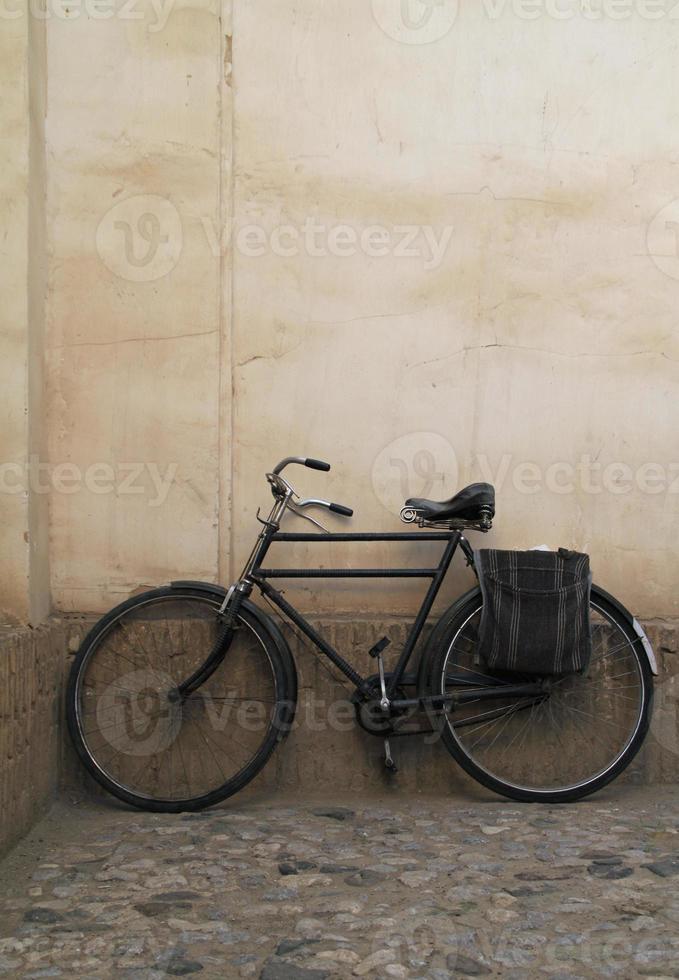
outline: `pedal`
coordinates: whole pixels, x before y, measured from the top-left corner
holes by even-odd
[[[375,658],[379,657],[382,652],[389,646],[391,641],[388,637],[385,636],[377,642],[368,652],[371,658]]]
[[[398,773],[398,768],[392,757],[390,749],[390,743],[388,738],[384,738],[385,753],[384,764],[386,769],[393,774]]]

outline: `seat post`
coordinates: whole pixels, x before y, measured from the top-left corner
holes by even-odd
[[[387,697],[391,701],[397,688],[427,619],[462,535],[460,531],[453,531],[447,544],[440,561],[409,634],[397,664],[387,686]]]

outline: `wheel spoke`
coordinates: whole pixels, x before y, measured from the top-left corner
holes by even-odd
[[[637,641],[631,637],[627,623],[617,613],[604,611],[604,606],[593,600],[591,608],[593,652],[586,672],[553,679],[542,697],[508,701],[480,711],[483,698],[480,694],[445,715],[444,740],[473,775],[502,792],[522,798],[539,798],[541,794],[569,793],[573,799],[616,768],[620,759],[628,756],[648,699],[648,675],[643,673]],[[481,602],[477,599],[451,624],[449,636],[436,669],[439,682],[437,693],[445,695],[464,688],[472,696],[476,690],[461,682],[455,685],[455,676],[471,675],[497,683],[499,679],[483,672],[483,663],[477,655]],[[524,683],[524,675],[503,675],[502,683]]]
[[[89,761],[88,767],[112,792],[140,806],[174,809],[214,796],[227,796],[235,779],[246,781],[256,774],[276,742],[277,704],[287,699],[274,665],[278,655],[245,617],[225,659],[197,691],[176,703],[167,697],[176,686],[177,666],[184,675],[192,673],[214,644],[220,627],[217,612],[220,602],[203,596],[182,596],[161,590],[142,596],[98,633],[95,641],[78,662],[73,701],[77,726],[71,726]]]

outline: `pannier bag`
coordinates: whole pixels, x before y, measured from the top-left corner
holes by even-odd
[[[492,670],[551,676],[568,675],[586,670],[591,654],[591,633],[589,617],[591,578],[588,555],[560,548],[557,552],[539,550],[521,551],[482,549],[475,553],[475,563],[483,598],[478,651],[481,661]]]

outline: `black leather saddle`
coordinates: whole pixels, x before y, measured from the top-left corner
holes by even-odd
[[[418,513],[418,517],[431,522],[456,520],[475,523],[481,520],[485,516],[492,518],[495,512],[495,494],[494,487],[487,483],[474,483],[464,488],[447,501],[441,502],[436,502],[421,498],[409,498],[405,503],[405,507],[415,509]]]

